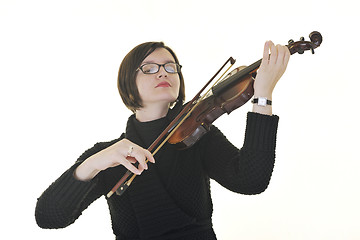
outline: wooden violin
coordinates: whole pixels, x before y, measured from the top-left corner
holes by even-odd
[[[193,111],[190,115],[176,131],[172,135],[167,142],[175,144],[181,149],[186,148],[193,145],[199,139],[208,131],[210,130],[210,124],[225,113],[229,114],[234,110],[244,105],[247,101],[251,99],[254,93],[253,85],[256,72],[260,66],[262,59],[261,59],[232,75],[218,84],[212,87],[212,94],[201,102]],[[303,36],[297,43],[290,39],[287,46],[291,54],[297,53],[302,54],[307,50],[311,50],[314,55],[314,49],[318,47],[322,41],[322,37],[319,32],[313,31],[309,36],[311,42],[305,41]]]
[[[186,104],[182,110],[160,135],[151,145],[148,149],[154,155],[158,152],[161,147],[167,142],[174,144],[180,149],[188,148],[197,142],[204,134],[210,130],[210,125],[218,118],[225,113],[229,114],[234,110],[240,107],[252,98],[254,91],[253,85],[257,70],[260,66],[262,59],[261,59],[229,76],[217,84],[211,87],[211,94],[207,93],[201,99],[200,96],[204,90],[216,76],[225,66],[229,62],[234,65],[235,59],[230,58],[220,69],[205,85],[193,99]],[[291,54],[297,53],[302,54],[309,49],[314,55],[314,49],[320,46],[322,42],[322,36],[319,32],[315,31],[309,34],[310,41],[305,41],[304,37],[300,38],[300,41],[289,40],[287,46]],[[129,187],[136,175],[128,170],[124,175],[107,195],[109,197],[116,192],[119,196]]]

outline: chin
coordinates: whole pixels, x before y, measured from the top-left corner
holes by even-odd
[[[176,101],[178,97],[178,95],[170,95],[172,96],[167,95],[167,96],[162,97],[164,98],[160,97],[159,100],[160,101],[165,101],[171,104],[171,103]]]

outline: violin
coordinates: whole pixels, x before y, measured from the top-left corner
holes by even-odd
[[[256,74],[256,72],[260,66],[262,59],[261,59],[241,70],[235,68],[238,72],[229,77],[218,84],[212,87],[212,94],[201,102],[193,111],[190,115],[170,138],[168,142],[177,146],[178,148],[183,149],[191,146],[197,142],[204,134],[210,130],[210,125],[218,118],[225,113],[229,114],[234,110],[240,107],[252,98],[254,91],[253,85]],[[300,37],[300,41],[296,42],[289,40],[287,46],[291,55],[295,53],[303,54],[307,50],[311,50],[314,55],[314,49],[321,45],[322,37],[319,32],[313,31],[309,36],[311,42],[305,41],[304,37]]]
[[[224,79],[218,83],[213,85],[207,93],[200,97],[202,93],[225,66],[229,61],[232,65],[236,62],[231,56],[225,63],[195,96],[192,100],[187,103],[182,110],[160,135],[150,146],[148,149],[154,155],[158,152],[161,147],[167,142],[174,145],[181,150],[192,146],[204,135],[210,130],[210,125],[218,118],[225,113],[229,114],[234,110],[240,107],[250,100],[254,94],[254,90],[253,86],[257,70],[260,66],[262,59],[242,69],[238,68],[235,69],[236,73],[230,74]],[[295,53],[303,54],[306,51],[310,50],[314,55],[314,49],[320,46],[322,42],[322,36],[318,31],[314,31],[309,34],[310,41],[305,41],[305,37],[301,37],[299,41],[289,40],[287,46],[291,55]],[[124,175],[107,195],[108,199],[115,192],[119,195],[123,194],[130,185],[136,175],[128,170]]]

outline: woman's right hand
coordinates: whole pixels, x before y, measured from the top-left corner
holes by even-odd
[[[148,168],[146,161],[147,160],[153,163],[156,163],[152,155],[149,151],[126,139],[123,139],[118,142],[103,150],[93,155],[87,159],[81,164],[77,168],[74,174],[77,179],[82,181],[86,181],[90,180],[96,176],[99,172],[109,168],[118,166],[122,165],[133,173],[139,175]],[[134,163],[138,162],[138,167],[135,167]]]

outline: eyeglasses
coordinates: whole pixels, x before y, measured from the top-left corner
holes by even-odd
[[[176,63],[168,63],[162,64],[152,63],[148,63],[140,66],[136,71],[140,70],[145,74],[154,74],[158,72],[159,72],[160,67],[163,66],[163,67],[167,73],[178,73],[182,70],[181,69],[182,66]]]

